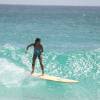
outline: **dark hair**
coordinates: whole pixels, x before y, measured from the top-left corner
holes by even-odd
[[[36,38],[35,41],[34,45],[35,44],[38,42],[41,42],[41,39],[40,38]]]

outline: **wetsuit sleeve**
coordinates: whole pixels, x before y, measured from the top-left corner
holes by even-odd
[[[28,45],[26,49],[27,50],[30,48],[28,47],[34,46],[34,43],[33,43],[29,45]]]

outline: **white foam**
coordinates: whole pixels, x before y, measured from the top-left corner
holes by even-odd
[[[29,87],[34,86],[34,87],[39,84],[41,83],[37,80],[36,82],[36,79],[33,83],[33,79],[30,73],[31,72],[25,71],[26,70],[20,67],[22,66],[17,66],[17,65],[11,62],[6,59],[2,58],[0,58],[0,83],[7,87]]]
[[[100,48],[98,48],[93,51],[100,52]]]
[[[4,48],[11,50],[15,50],[15,47],[10,44],[6,43],[8,44],[3,45]]]
[[[24,64],[28,66],[30,65],[31,67],[31,64],[29,60],[27,55],[23,55],[21,58],[21,59],[23,63]]]
[[[8,87],[13,85],[14,86],[18,86],[22,83],[21,82],[25,76],[24,72],[25,74],[25,70],[21,68],[20,68],[13,63],[10,62],[5,59],[0,59],[0,82],[4,85]]]

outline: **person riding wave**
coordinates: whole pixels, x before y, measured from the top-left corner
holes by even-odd
[[[35,73],[34,72],[35,64],[37,58],[38,58],[41,66],[42,74],[43,76],[44,74],[44,66],[42,62],[42,59],[43,47],[41,43],[41,39],[40,38],[36,38],[35,41],[35,43],[31,43],[31,44],[27,46],[26,51],[27,52],[29,48],[29,47],[33,46],[34,48],[34,50],[32,62],[32,70],[31,74]]]

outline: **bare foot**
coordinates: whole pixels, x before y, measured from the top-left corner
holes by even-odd
[[[41,76],[44,76],[44,73],[42,73]]]

